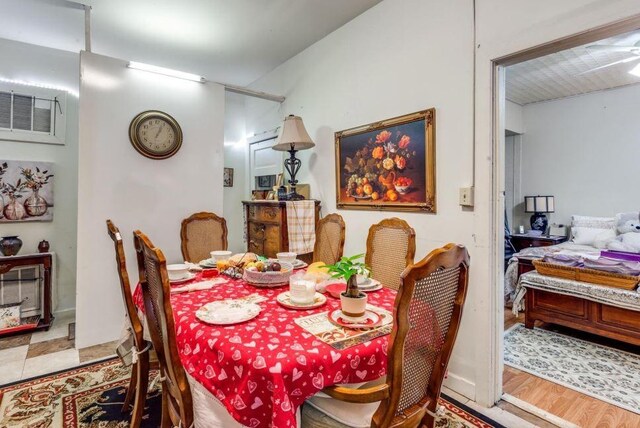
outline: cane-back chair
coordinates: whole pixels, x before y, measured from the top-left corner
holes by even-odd
[[[328,265],[336,263],[342,257],[345,240],[345,224],[342,217],[338,214],[330,214],[319,220],[316,229],[316,239],[313,254],[313,262],[322,262]]]
[[[156,352],[162,375],[162,427],[174,427],[190,428],[193,423],[193,408],[191,391],[186,374],[180,360],[176,340],[173,312],[170,301],[170,285],[166,268],[166,260],[161,250],[155,247],[143,233],[138,230],[134,232],[134,239],[141,285],[148,328],[154,348]]]
[[[107,231],[114,244],[116,262],[120,283],[120,288],[125,308],[126,327],[133,338],[133,347],[130,351],[131,355],[127,356],[132,362],[132,368],[130,380],[122,410],[127,412],[131,411],[131,404],[133,408],[130,427],[136,428],[140,426],[143,414],[148,388],[150,366],[157,366],[157,359],[151,348],[151,343],[144,339],[143,334],[144,329],[133,300],[127,268],[122,237],[118,229],[111,220],[106,220]]]
[[[381,282],[383,286],[397,290],[400,285],[400,277],[405,268],[413,263],[415,254],[415,230],[405,221],[398,218],[388,218],[370,227],[367,240],[365,262],[371,269],[371,277]]]
[[[217,250],[227,250],[228,245],[227,238],[227,229],[226,220],[214,213],[206,212],[198,212],[183,220],[181,226],[181,249],[184,260],[194,263],[210,258],[210,252]]]
[[[425,259],[407,268],[402,274],[401,285],[395,300],[393,328],[389,342],[388,353],[387,376],[371,386],[366,385],[358,389],[336,386],[328,387],[322,392],[333,398],[312,397],[303,408],[302,418],[303,426],[310,428],[329,427],[358,427],[393,428],[434,427],[439,396],[449,360],[456,338],[466,297],[468,281],[469,257],[467,250],[461,245],[449,244],[431,252]],[[337,416],[341,423],[329,417]]]

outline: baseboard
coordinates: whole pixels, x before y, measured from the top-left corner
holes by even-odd
[[[69,314],[73,316],[74,318],[76,312],[75,308],[70,308],[68,309],[58,310],[53,313],[54,316],[61,316]]]
[[[475,400],[475,395],[476,387],[475,383],[454,373],[449,372],[446,379],[444,381],[443,385],[449,389],[472,400]]]

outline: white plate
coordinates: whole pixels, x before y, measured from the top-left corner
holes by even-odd
[[[326,303],[327,299],[323,294],[317,292],[315,293],[313,302],[306,304],[301,304],[292,302],[290,296],[290,292],[286,292],[280,293],[277,297],[277,302],[281,305],[287,308],[301,310],[311,309],[319,307]]]
[[[377,280],[373,279],[369,279],[365,284],[358,284],[358,288],[362,291],[370,291],[379,290],[382,286],[382,284]]]
[[[308,266],[308,264],[302,260],[296,259],[292,264],[294,269],[298,269],[303,268]]]
[[[230,300],[216,301],[208,303],[203,306],[196,311],[196,317],[205,323],[219,325],[229,325],[244,322],[253,319],[261,312],[261,307],[254,303],[250,303],[245,300],[235,299],[237,300]]]
[[[171,284],[178,284],[186,282],[191,280],[195,278],[197,274],[189,272],[188,276],[184,278],[173,280],[169,280]]]

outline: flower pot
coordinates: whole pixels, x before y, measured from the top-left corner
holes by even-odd
[[[3,213],[7,220],[13,221],[17,221],[23,219],[27,214],[25,209],[23,205],[14,197],[10,197],[10,200],[4,208]]]
[[[0,239],[0,250],[4,256],[12,256],[17,254],[21,248],[23,243],[21,239],[17,236],[7,236]]]
[[[367,294],[362,292],[361,291],[358,297],[350,297],[346,295],[346,291],[340,294],[341,305],[341,309],[344,315],[355,318],[361,317],[365,315],[365,313],[367,302]]]
[[[41,196],[39,194],[38,190],[34,190],[31,196],[26,199],[24,203],[24,207],[28,215],[37,217],[44,215],[47,211],[47,201]]]

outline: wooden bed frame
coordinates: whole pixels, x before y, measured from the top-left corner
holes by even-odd
[[[638,346],[640,346],[640,312],[634,311],[581,298],[527,287],[525,317],[525,328],[533,328],[536,320],[564,326],[602,336]],[[519,274],[534,269],[529,259],[520,261]]]

